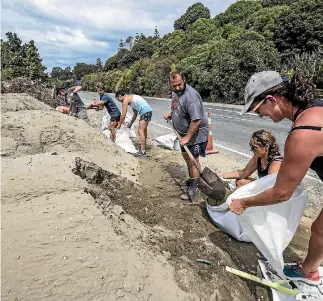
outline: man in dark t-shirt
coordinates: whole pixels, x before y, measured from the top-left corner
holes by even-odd
[[[67,89],[65,85],[63,84],[59,86],[58,86],[56,94],[61,96],[61,106],[55,109],[58,111],[63,113],[68,114],[79,119],[82,119],[88,122],[88,118],[86,109],[84,104],[77,92],[79,92],[82,88],[82,86],[74,86]]]
[[[209,131],[208,124],[208,119],[205,111],[204,110],[202,99],[199,93],[192,87],[184,82],[183,78],[180,72],[172,71],[170,74],[170,84],[173,90],[172,94],[171,109],[171,113],[164,114],[164,118],[172,120],[173,128],[179,133],[182,138],[180,142],[182,145],[186,145],[198,163],[200,156],[204,157],[206,153],[206,149]],[[189,174],[189,178],[186,182],[187,188],[186,194],[182,195],[180,199],[187,200],[191,200],[195,197],[197,192],[196,187],[196,181],[199,176],[199,173],[183,147],[181,147],[183,157],[187,165]]]
[[[119,109],[111,97],[106,93],[105,92],[105,88],[103,83],[99,82],[96,86],[96,90],[100,96],[100,101],[94,102],[93,101],[90,105],[91,108],[102,108],[104,105],[107,110],[107,111],[110,116],[110,122],[109,129],[111,133],[111,140],[115,142],[116,136],[116,129],[120,120],[120,118],[121,114]]]

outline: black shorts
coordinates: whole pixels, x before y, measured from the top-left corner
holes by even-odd
[[[152,117],[152,112],[148,112],[146,113],[145,113],[140,116],[140,120],[149,121],[147,122],[151,121]]]
[[[187,146],[189,150],[195,158],[196,157],[200,156],[205,157],[206,155],[206,150],[207,142],[208,141],[197,144],[191,145],[187,145]],[[181,150],[182,152],[186,152],[184,148],[184,147],[181,146]]]
[[[119,122],[120,121],[120,117],[122,116],[119,115],[117,116],[111,116],[110,121],[111,122]]]

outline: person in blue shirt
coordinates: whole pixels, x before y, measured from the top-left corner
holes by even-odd
[[[151,120],[152,116],[152,108],[144,98],[138,95],[130,95],[126,94],[124,90],[120,90],[116,92],[115,96],[118,101],[122,103],[122,113],[120,122],[117,128],[120,128],[126,117],[128,105],[132,107],[133,111],[133,117],[129,125],[129,129],[135,121],[139,113],[140,117],[138,130],[139,140],[140,138],[141,149],[138,151],[137,156],[146,156],[146,151],[147,129],[148,125]]]
[[[97,91],[100,96],[100,101],[94,102],[91,103],[89,107],[92,108],[102,108],[104,105],[107,110],[107,111],[110,116],[110,122],[109,129],[111,133],[111,139],[114,143],[115,142],[116,136],[116,129],[120,120],[121,113],[117,106],[111,97],[106,93],[105,92],[105,88],[103,83],[99,82],[96,86]]]

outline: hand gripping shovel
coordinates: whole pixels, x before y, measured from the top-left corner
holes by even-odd
[[[226,190],[222,181],[216,174],[216,173],[206,166],[202,171],[201,167],[194,157],[191,153],[186,145],[182,145],[192,162],[199,172],[200,176],[197,180],[197,186],[201,191],[204,194],[210,198],[215,200],[220,201],[224,200]],[[182,137],[178,133],[173,126],[172,122],[168,119],[168,124],[172,127],[180,142]]]

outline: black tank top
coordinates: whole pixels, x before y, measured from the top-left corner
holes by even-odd
[[[269,157],[266,165],[264,169],[262,169],[261,164],[261,158],[258,158],[257,163],[257,169],[258,177],[261,178],[268,175],[269,169],[272,162],[277,161],[283,161],[283,157],[280,155],[278,155],[274,157]]]
[[[323,156],[319,156],[321,157],[316,157],[313,161],[310,167],[311,169],[315,171],[321,180],[323,181]],[[315,99],[314,101],[305,108],[303,109],[299,109],[296,113],[294,117],[295,122],[297,118],[303,111],[304,111],[310,108],[317,107],[323,107],[323,99]],[[290,133],[295,130],[299,130],[306,129],[310,130],[321,131],[323,132],[323,127],[317,126],[306,125],[302,126],[297,126],[293,127]]]

